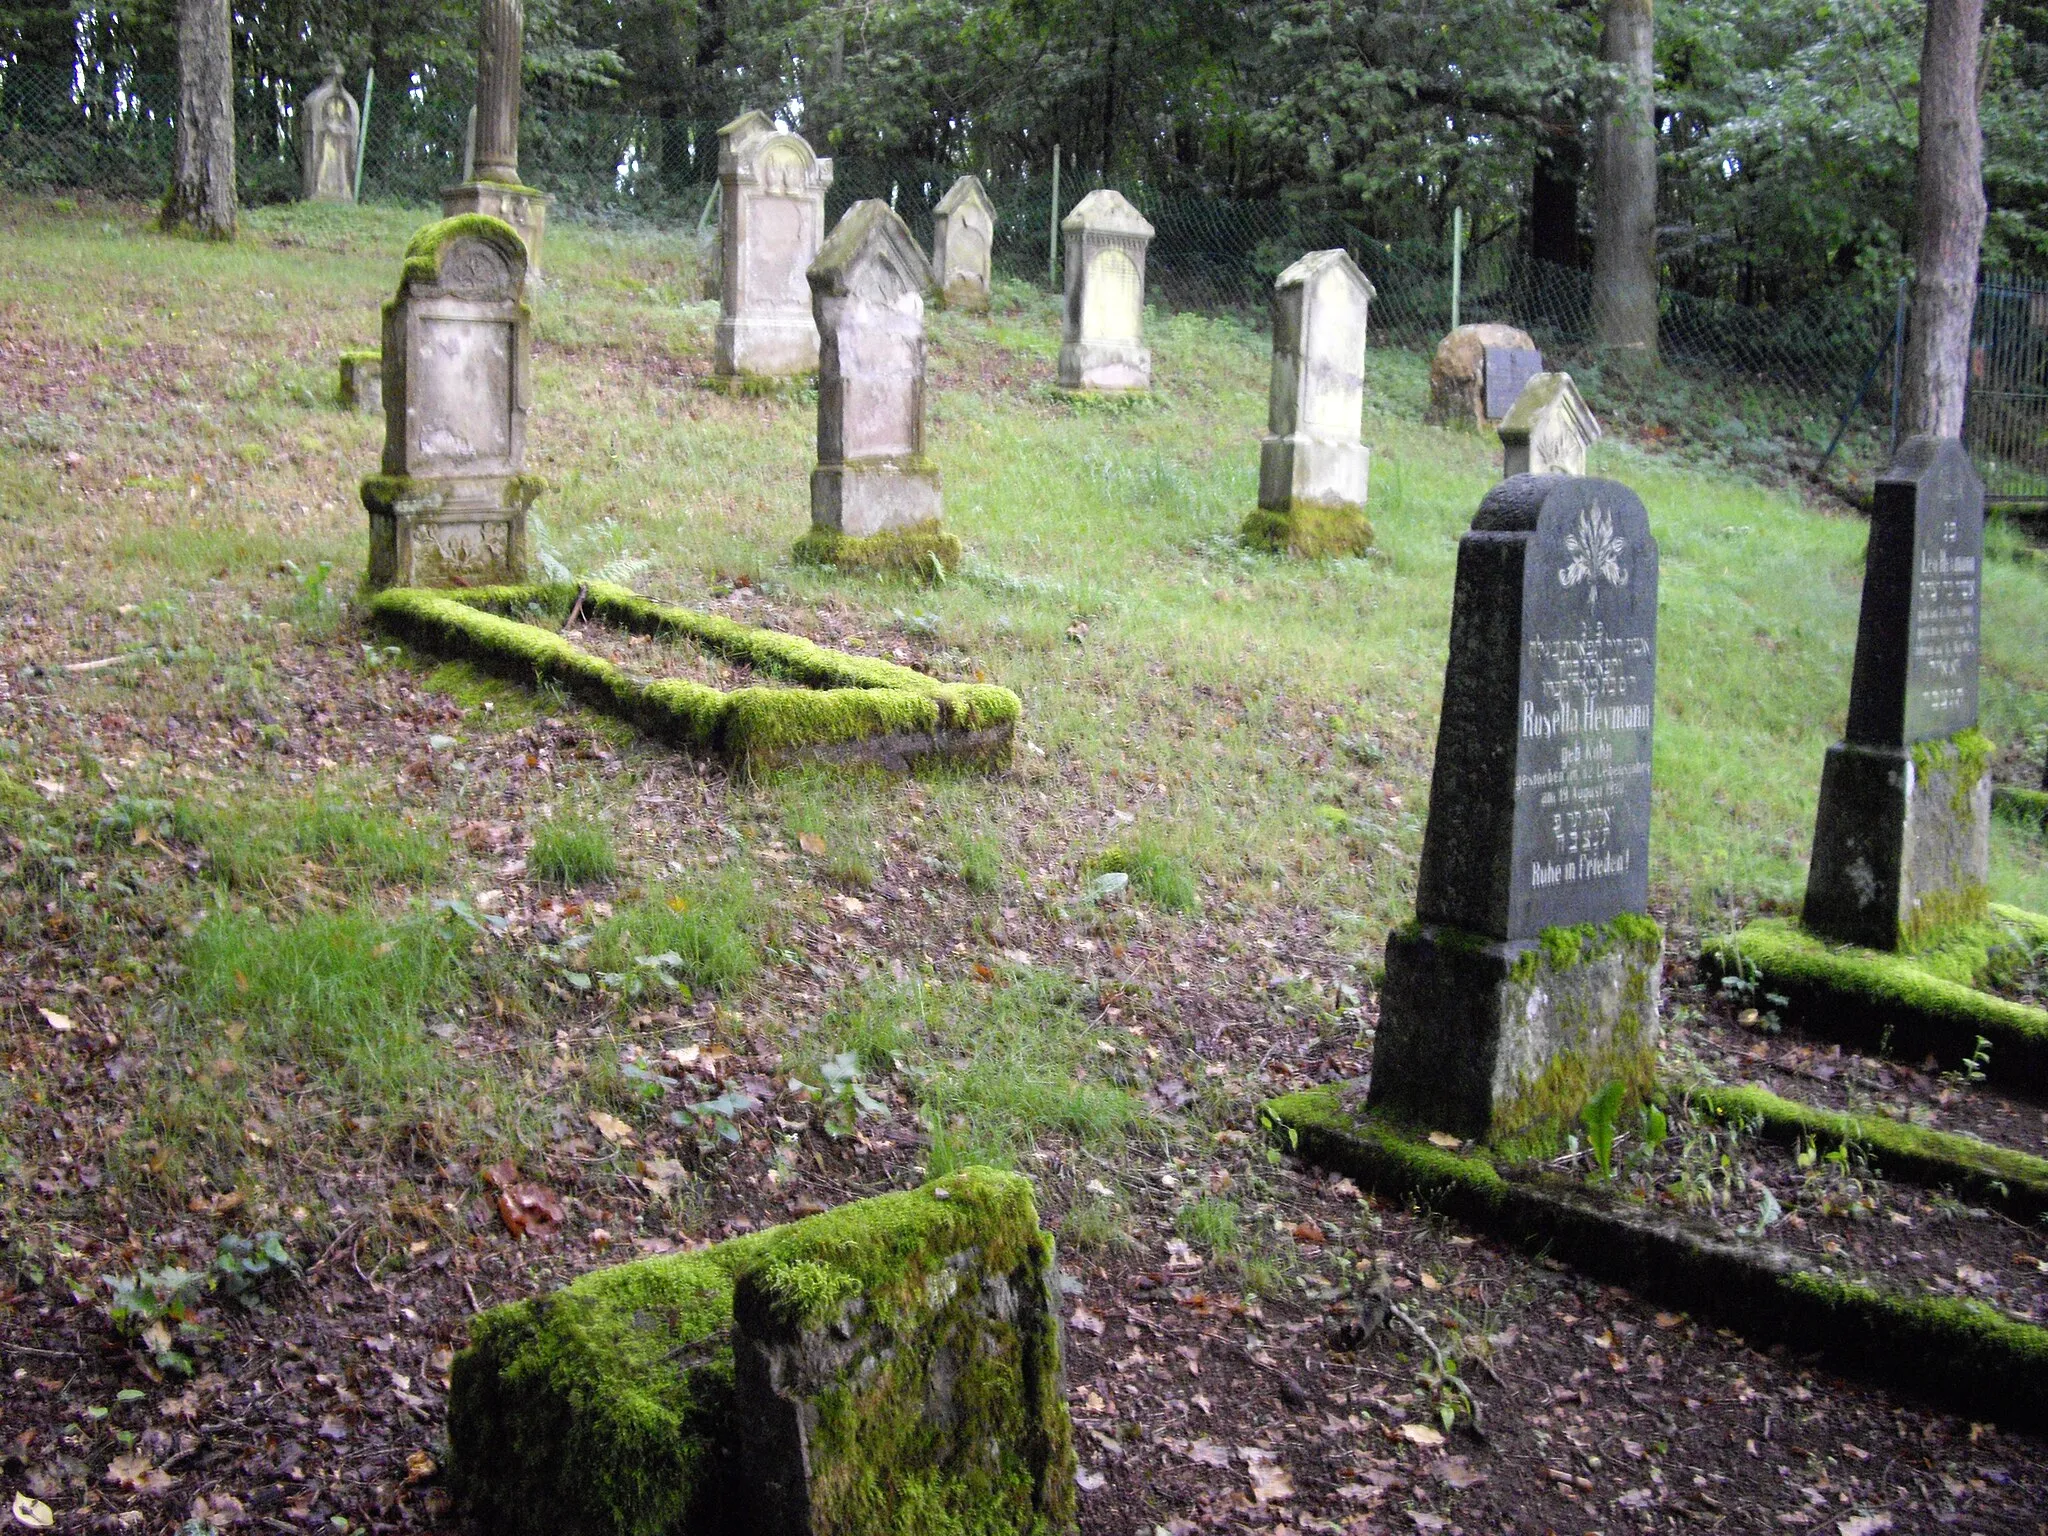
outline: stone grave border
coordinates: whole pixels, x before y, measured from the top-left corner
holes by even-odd
[[[950,1386],[965,1418],[1005,1420],[1005,1377],[1013,1375],[1024,1412],[997,1468],[917,1464],[917,1434],[872,1421],[874,1411],[921,1417],[940,1362],[903,1349],[893,1382],[842,1378],[826,1395],[848,1412],[821,1412],[797,1458],[822,1488],[866,1442],[898,1440],[901,1459],[886,1469],[899,1501],[919,1493],[958,1520],[972,1511],[992,1516],[975,1529],[1066,1532],[1074,1525],[1075,1459],[1065,1397],[1053,1243],[1040,1225],[1030,1182],[1020,1175],[974,1166],[914,1189],[871,1198],[695,1251],[648,1258],[591,1271],[556,1292],[487,1309],[471,1321],[471,1345],[454,1360],[447,1416],[450,1484],[486,1528],[533,1536],[569,1531],[664,1532],[747,1529],[761,1494],[760,1463],[788,1457],[765,1427],[742,1361],[753,1351],[788,1347],[791,1334],[850,1342],[877,1333],[928,1336],[958,1289],[963,1258],[985,1272],[998,1319],[1017,1330],[1014,1353],[956,1364]],[[862,1492],[837,1487],[836,1503]]]
[[[941,583],[960,569],[966,557],[963,542],[933,519],[924,524],[863,535],[852,535],[813,525],[793,544],[792,557],[796,564],[851,573],[908,576],[929,585]]]
[[[1992,804],[1994,814],[2018,822],[2034,831],[2048,833],[2048,790],[2006,785],[1994,785]]]
[[[1487,1157],[1443,1149],[1375,1114],[1346,1105],[1344,1090],[1334,1084],[1269,1100],[1260,1107],[1259,1124],[1279,1149],[1349,1177],[1385,1198],[1416,1203],[1542,1257],[1561,1259],[1603,1283],[1621,1286],[1671,1308],[1715,1319],[1755,1343],[1781,1343],[1802,1354],[1817,1353],[1831,1368],[1888,1384],[1964,1414],[2029,1429],[2048,1427],[2048,1328],[2018,1322],[1982,1304],[1957,1299],[1903,1296],[1797,1268],[1787,1251],[1759,1243],[1738,1243],[1672,1216],[1624,1210],[1563,1174],[1509,1179]]]
[[[1022,701],[1008,689],[986,684],[947,684],[893,663],[832,650],[791,634],[659,604],[610,583],[536,583],[449,591],[395,588],[377,594],[368,605],[373,618],[389,630],[423,649],[471,661],[513,681],[556,683],[588,705],[629,722],[659,740],[718,758],[740,772],[759,772],[803,762],[866,764],[906,771],[929,765],[953,765],[998,771],[1008,766]],[[682,641],[787,682],[788,687],[720,690],[687,680],[642,680],[541,626],[509,616],[533,610],[566,617],[580,595],[587,618],[635,633]]]
[[[1789,918],[1757,919],[1732,935],[1710,936],[1702,942],[1702,960],[1714,976],[1742,976],[1764,993],[1787,998],[1786,1021],[1806,1033],[1872,1049],[1899,1060],[1918,1060],[1930,1055],[1951,1066],[1973,1055],[1979,1036],[1991,1044],[1986,1078],[2003,1087],[2036,1095],[2048,1090],[2048,1010],[2015,1002],[1940,975],[1908,953],[1889,953],[1823,940]],[[2048,942],[2048,917],[1994,902],[1984,921],[1949,936],[1951,946],[1990,936],[1993,925],[2029,932]]]

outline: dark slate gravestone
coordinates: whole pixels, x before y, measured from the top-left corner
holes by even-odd
[[[1918,435],[1908,440],[1875,490],[1845,741],[1830,748],[1825,765],[1804,912],[1806,926],[1828,938],[1885,950],[1909,948],[1951,924],[1981,917],[1986,901],[1990,783],[1982,743],[1976,736],[1984,498],[1983,487],[1960,441]]]
[[[1659,557],[1641,501],[1624,485],[1592,478],[1520,475],[1489,493],[1460,546],[1450,646],[1418,894],[1418,922],[1389,938],[1371,1100],[1435,1128],[1511,1140],[1579,1110],[1538,1089],[1560,1057],[1575,1052],[1587,1092],[1615,1078],[1646,1089],[1653,1064],[1658,934],[1645,918]]]
[[[1541,351],[1521,348],[1487,347],[1484,351],[1485,414],[1490,422],[1504,419],[1529,380],[1544,370]]]

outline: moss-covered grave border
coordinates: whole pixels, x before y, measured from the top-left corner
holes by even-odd
[[[1985,921],[1951,931],[1940,942],[1912,953],[1886,953],[1822,940],[1789,918],[1758,919],[1734,934],[1710,937],[1702,943],[1702,959],[1713,977],[1740,977],[1754,984],[1760,993],[1786,998],[1786,1019],[1803,1031],[1910,1062],[1932,1057],[1950,1067],[1976,1055],[1979,1038],[1989,1043],[1989,1060],[1981,1065],[1988,1081],[2035,1095],[2048,1091],[2048,1010],[2003,998],[1972,984],[1990,964],[1992,950],[2002,941],[2024,935],[2048,943],[2048,917],[1993,903]]]
[[[1281,1150],[1341,1173],[1387,1198],[1419,1203],[1533,1253],[1563,1260],[1605,1283],[1622,1286],[1666,1306],[1715,1319],[1757,1343],[1782,1343],[1820,1355],[1834,1367],[1919,1395],[1972,1417],[2037,1430],[2048,1426],[2048,1328],[2022,1323],[1976,1301],[1903,1295],[1799,1269],[1783,1249],[1731,1241],[1716,1229],[1650,1211],[1624,1214],[1561,1175],[1510,1176],[1486,1156],[1445,1150],[1346,1103],[1346,1088],[1334,1084],[1270,1100],[1260,1107],[1260,1124]]]
[[[393,587],[370,598],[369,612],[384,628],[424,650],[469,661],[513,681],[554,683],[592,707],[621,718],[669,744],[720,758],[740,771],[761,771],[806,761],[870,764],[902,770],[937,764],[997,770],[1008,766],[1022,702],[1009,690],[987,684],[946,684],[894,663],[834,651],[793,635],[653,602],[614,584],[537,584],[441,591]],[[580,596],[588,619],[654,637],[684,641],[789,685],[721,690],[685,679],[642,680],[519,614],[566,618]]]
[[[1995,814],[2019,823],[2040,833],[2048,833],[2048,790],[1998,784],[1993,791],[1993,810]]]

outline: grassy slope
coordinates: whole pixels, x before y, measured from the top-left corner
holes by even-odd
[[[945,474],[949,516],[976,556],[965,579],[924,594],[789,570],[785,550],[804,524],[811,420],[807,401],[728,401],[697,388],[715,312],[683,301],[690,273],[676,244],[565,228],[551,239],[549,288],[536,299],[540,353],[529,438],[535,467],[558,487],[539,506],[554,547],[574,566],[645,554],[644,587],[690,600],[719,572],[772,576],[803,597],[835,592],[869,610],[911,609],[1027,700],[1028,732],[1060,771],[1014,783],[939,787],[942,798],[1017,828],[1011,855],[1055,882],[1093,848],[1066,846],[1072,814],[1100,826],[1118,809],[1155,824],[1232,900],[1366,914],[1371,930],[1401,913],[1418,845],[1457,536],[1496,472],[1488,442],[1419,426],[1422,363],[1407,354],[1375,353],[1368,415],[1380,557],[1313,568],[1243,556],[1229,538],[1252,499],[1265,370],[1263,340],[1225,321],[1154,317],[1156,399],[1124,408],[1073,407],[1049,393],[1055,329],[1049,300],[1017,290],[1021,310],[989,322],[942,315],[934,321],[933,451]],[[129,217],[12,204],[0,229],[0,277],[12,334],[40,331],[76,365],[104,368],[96,417],[10,419],[0,514],[16,555],[73,562],[54,579],[89,605],[170,602],[196,581],[288,557],[353,575],[364,558],[354,479],[375,466],[382,424],[331,409],[333,356],[370,340],[414,217],[398,210],[266,209],[229,251],[159,240]],[[1660,897],[1692,910],[1797,897],[1822,753],[1844,713],[1864,526],[1770,490],[1605,444],[1593,464],[1641,492],[1663,547],[1663,601],[1655,875]],[[2048,581],[2001,562],[1986,573],[1985,726],[1997,738],[2038,726],[2048,685]],[[2001,823],[1993,888],[2002,899],[2048,908],[2048,867],[2038,846]],[[88,518],[50,466],[69,449],[101,490]],[[1342,804],[1352,820],[1337,832],[1316,805]]]

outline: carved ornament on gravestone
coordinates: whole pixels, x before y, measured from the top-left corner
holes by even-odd
[[[978,176],[960,176],[934,209],[932,272],[942,302],[947,309],[984,314],[989,307],[995,208]]]
[[[302,199],[309,201],[352,203],[356,200],[355,175],[361,115],[356,101],[341,84],[339,64],[331,66],[328,78],[305,99],[301,116]]]
[[[720,376],[788,377],[813,371],[819,362],[819,337],[806,275],[824,240],[824,195],[832,180],[832,160],[818,157],[800,135],[778,128],[764,113],[751,109],[720,129],[720,251],[722,316],[716,332],[714,370]]]
[[[1108,392],[1133,392],[1150,388],[1151,356],[1142,339],[1146,255],[1154,228],[1127,199],[1114,190],[1102,189],[1085,195],[1062,222],[1065,259],[1065,305],[1058,375],[1061,388]]]
[[[1577,475],[1585,474],[1587,448],[1603,435],[1601,426],[1577,389],[1569,372],[1537,373],[1526,382],[1498,429],[1503,448],[1503,478],[1527,473]]]

